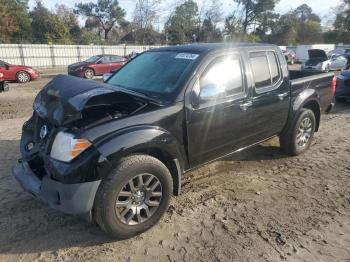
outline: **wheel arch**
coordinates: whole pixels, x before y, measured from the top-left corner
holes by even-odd
[[[321,112],[321,107],[319,102],[320,98],[318,93],[317,93],[315,89],[305,89],[304,91],[299,94],[296,98],[293,103],[293,108],[294,116],[292,119],[292,124],[295,120],[296,115],[297,116],[299,111],[303,108],[306,108],[312,110],[315,115],[316,121],[316,125],[315,129],[316,133],[319,129]]]
[[[320,122],[321,111],[319,103],[315,100],[311,100],[307,102],[301,107],[303,108],[311,110],[314,113],[316,120],[315,132],[317,132],[319,130]]]
[[[179,195],[181,191],[181,180],[184,168],[184,159],[181,147],[175,138],[167,131],[156,127],[143,127],[139,129],[137,128],[126,131],[112,138],[105,142],[100,143],[97,147],[103,158],[107,160],[112,168],[116,167],[118,160],[124,157],[135,154],[142,154],[149,155],[158,159],[167,167],[173,178],[173,195]]]

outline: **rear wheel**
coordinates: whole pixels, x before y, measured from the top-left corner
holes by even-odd
[[[17,73],[16,78],[17,82],[22,83],[26,83],[30,81],[31,79],[30,75],[28,75],[30,74],[24,71],[21,71]]]
[[[122,159],[115,170],[106,179],[102,181],[96,196],[94,210],[95,220],[104,231],[115,238],[123,239],[131,237],[141,233],[147,230],[157,223],[167,209],[169,205],[172,189],[172,178],[170,172],[162,162],[157,159],[147,155],[134,155]]]
[[[306,109],[302,109],[293,125],[283,134],[280,137],[280,144],[283,150],[288,154],[296,156],[304,152],[309,148],[312,141],[316,126],[316,119],[314,114],[312,110]]]
[[[84,73],[84,77],[87,79],[92,79],[94,77],[95,73],[94,73],[93,69],[87,68],[89,69],[85,69]]]

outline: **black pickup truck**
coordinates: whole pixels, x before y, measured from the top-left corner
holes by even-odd
[[[167,209],[172,194],[180,194],[182,176],[187,172],[202,165],[258,144],[275,136],[279,136],[282,149],[290,155],[297,155],[306,151],[309,147],[314,134],[319,129],[321,113],[331,109],[333,100],[332,87],[333,74],[317,72],[289,72],[285,58],[277,46],[265,44],[198,44],[194,45],[173,46],[151,50],[140,55],[111,76],[105,83],[59,75],[44,87],[35,99],[32,117],[24,124],[20,147],[22,157],[12,172],[23,188],[55,209],[72,214],[78,214],[98,223],[103,230],[116,238],[127,238],[143,232],[153,226]]]

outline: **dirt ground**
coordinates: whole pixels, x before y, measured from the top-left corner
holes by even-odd
[[[22,86],[11,84],[12,89],[7,93],[0,94],[0,261],[216,261],[350,261],[350,103],[337,106],[332,114],[323,116],[320,132],[316,134],[312,147],[306,154],[298,157],[289,157],[280,152],[277,138],[273,140],[227,159],[212,164],[187,174],[184,178],[182,195],[173,199],[169,210],[158,225],[147,232],[135,238],[122,241],[115,241],[105,236],[96,225],[91,225],[76,217],[62,214],[33,199],[30,195],[23,191],[11,175],[11,169],[19,155],[19,143],[21,126],[31,113],[31,106],[35,95],[48,79],[44,79]]]

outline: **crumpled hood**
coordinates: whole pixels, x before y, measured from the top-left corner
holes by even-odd
[[[139,100],[147,101],[147,99],[141,95],[135,94],[131,91],[124,90],[105,84],[94,81],[79,78],[71,76],[62,75],[58,75],[41,90],[35,99],[33,107],[33,110],[42,118],[57,126],[65,125],[78,120],[82,118],[82,111],[87,108],[102,105],[116,104],[119,102],[134,102],[138,99]]]

